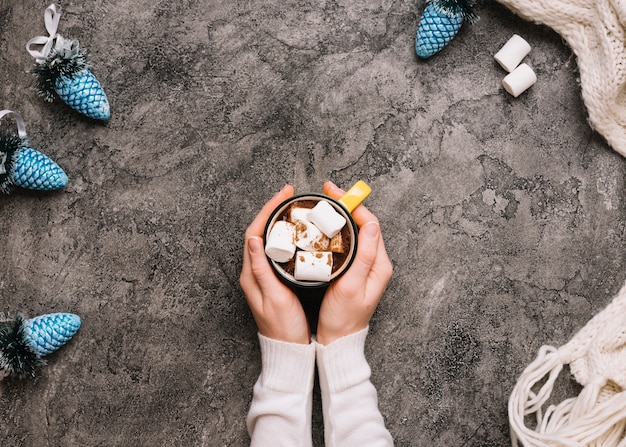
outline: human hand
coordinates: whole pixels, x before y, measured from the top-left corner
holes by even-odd
[[[266,224],[273,210],[281,203],[295,193],[292,185],[285,185],[282,190],[266,203],[245,232],[242,270],[240,277],[240,284],[261,334],[272,339],[288,342],[306,344],[310,343],[310,331],[304,311],[300,302],[295,293],[279,280],[272,269],[265,255],[263,245],[263,232]]]
[[[351,266],[341,277],[329,286],[321,305],[316,338],[319,343],[326,345],[339,338],[356,332],[367,327],[392,275],[392,265],[386,252],[380,230],[378,219],[361,204],[352,213],[353,218],[360,228],[358,239],[357,253]],[[325,182],[324,187],[324,193],[332,198],[339,199],[345,192],[330,182]]]

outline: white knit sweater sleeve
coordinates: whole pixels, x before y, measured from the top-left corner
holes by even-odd
[[[316,352],[322,401],[326,447],[386,447],[393,446],[393,441],[389,432],[385,427],[383,418],[378,408],[377,392],[370,380],[371,371],[364,354],[364,348],[368,327],[358,332],[341,338],[325,346],[316,342]]]
[[[311,428],[312,394],[315,366],[315,343],[307,345],[283,342],[271,339],[259,334],[262,359],[262,371],[254,387],[252,401],[246,422],[251,441],[251,447],[310,447],[312,443]]]

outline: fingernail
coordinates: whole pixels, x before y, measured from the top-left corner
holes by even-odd
[[[361,230],[365,237],[372,239],[378,237],[379,231],[379,227],[377,223],[373,222],[368,222],[363,226]]]
[[[251,253],[258,253],[261,249],[261,243],[258,237],[252,237],[248,239],[248,248]]]
[[[332,190],[339,190],[339,187],[332,182],[333,181],[328,181],[329,185]]]

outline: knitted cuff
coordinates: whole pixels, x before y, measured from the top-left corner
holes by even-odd
[[[312,389],[315,364],[315,344],[311,342],[307,345],[280,341],[268,338],[258,333],[262,358],[262,370],[258,381],[265,387],[281,392],[305,394]]]
[[[368,332],[368,327],[360,331],[338,339],[327,345],[323,345],[315,342],[318,368],[320,379],[320,385],[332,393],[343,391],[364,381],[368,380],[371,374],[371,370],[366,360],[364,351],[365,343]]]

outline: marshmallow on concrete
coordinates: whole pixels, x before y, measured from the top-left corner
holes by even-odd
[[[309,251],[324,251],[328,250],[330,239],[323,234],[314,224],[308,221],[298,220],[295,224],[295,245],[302,250]]]
[[[515,97],[518,96],[530,87],[537,81],[537,77],[531,67],[524,63],[518,66],[514,71],[510,73],[503,79],[502,84],[506,91]]]
[[[340,231],[346,223],[346,219],[334,209],[334,208],[328,201],[322,200],[316,204],[314,208],[312,208],[308,214],[308,219],[322,231],[327,237],[331,238]]]
[[[274,224],[267,238],[265,248],[265,252],[267,256],[276,262],[284,263],[292,259],[296,250],[295,239],[295,225],[286,221],[277,221]]]
[[[494,56],[495,60],[509,73],[513,71],[520,63],[524,58],[530,52],[531,48],[527,41],[515,33],[500,50]]]
[[[297,251],[296,256],[294,274],[294,278],[297,280],[310,281],[317,281],[326,282],[330,281],[332,270],[333,261],[331,252],[313,252]]]

